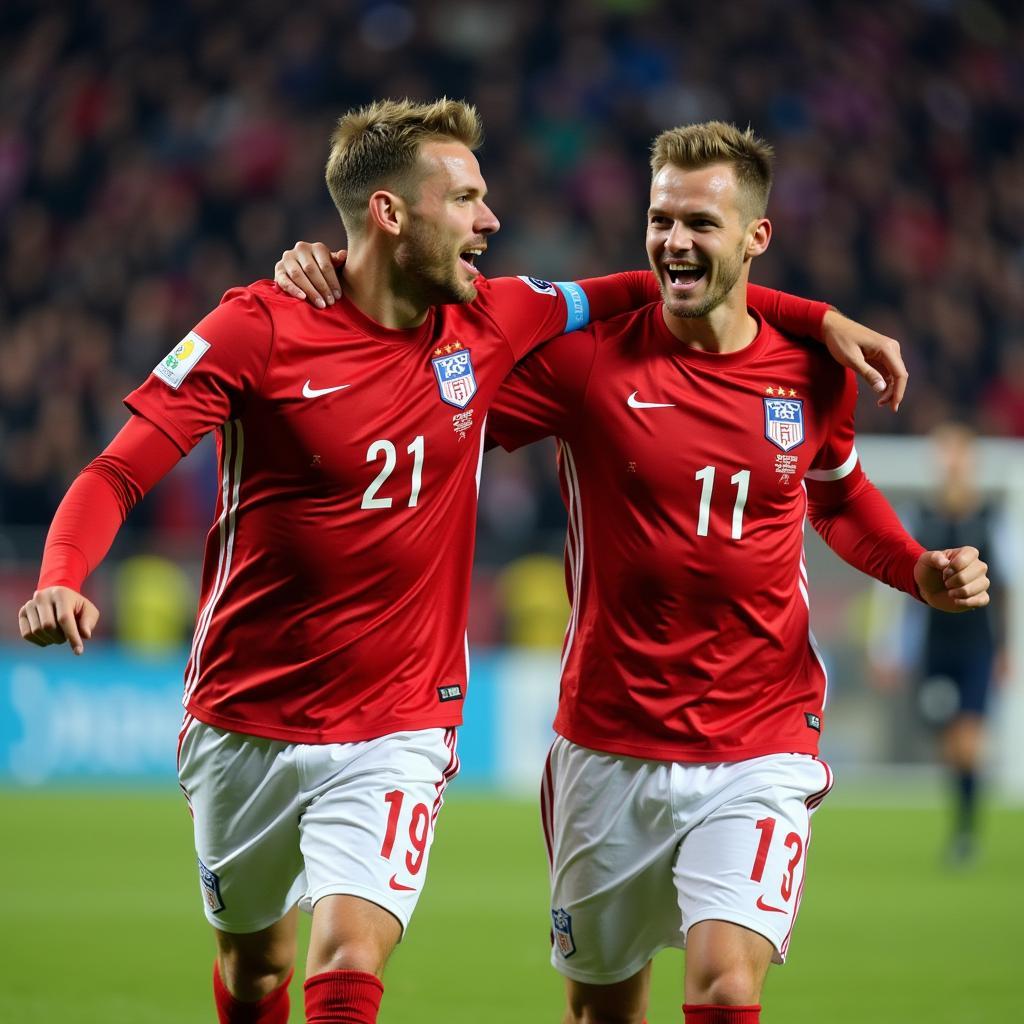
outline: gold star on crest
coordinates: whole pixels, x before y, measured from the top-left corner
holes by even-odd
[[[440,356],[444,353],[443,348],[439,347],[434,350],[434,356]]]
[[[790,388],[789,391],[789,397],[796,397],[797,393],[795,389]]]
[[[773,388],[771,386],[767,386],[765,390],[767,395],[772,396],[774,396],[775,392]]]

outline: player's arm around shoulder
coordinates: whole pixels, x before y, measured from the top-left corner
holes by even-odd
[[[90,639],[101,614],[95,605],[80,593],[67,586],[48,586],[36,591],[28,602],[21,607],[18,616],[21,637],[28,642],[41,647],[68,642],[77,656],[84,652],[84,641]]]
[[[521,358],[539,340],[544,340],[586,325],[591,317],[591,292],[598,302],[612,302],[612,313],[639,305],[636,299],[624,299],[617,294],[625,287],[619,284],[615,299],[609,300],[603,297],[612,278],[594,280],[590,282],[549,281],[533,276],[524,275],[516,277],[477,278],[477,306],[488,315],[509,339],[517,358]],[[275,266],[274,282],[282,294],[308,302],[322,310],[343,296],[338,271],[343,267],[347,257],[346,250],[331,251],[324,243],[297,241],[292,249],[285,250]],[[521,337],[531,339],[532,343],[519,341]]]
[[[342,291],[337,272],[344,265],[347,254],[346,250],[331,251],[326,244],[319,242],[312,243],[299,240],[292,249],[285,250],[275,266],[274,281],[283,293],[294,298],[307,301],[322,310],[342,297]]]
[[[478,298],[476,304],[503,336],[517,361],[539,346],[563,334],[576,331],[588,325],[591,317],[590,301],[585,290],[573,281],[549,281],[527,275],[477,280]]]
[[[876,393],[878,406],[888,405],[895,413],[903,399],[908,381],[908,372],[902,357],[899,342],[845,316],[833,308],[824,314],[821,325],[821,338],[833,359],[841,365],[853,370],[866,381]]]

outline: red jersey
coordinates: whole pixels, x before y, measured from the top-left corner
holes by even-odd
[[[154,423],[185,453],[212,429],[217,431],[221,486],[214,525],[208,534],[197,623],[185,680],[185,706],[201,721],[230,730],[297,742],[355,741],[397,731],[459,724],[467,679],[466,622],[484,420],[495,390],[518,359],[542,342],[581,322],[587,301],[577,286],[514,278],[479,282],[479,297],[472,303],[434,307],[421,328],[391,331],[370,320],[346,299],[323,312],[284,295],[269,281],[233,290],[125,401],[130,410]]]
[[[624,755],[690,762],[734,761],[776,752],[816,753],[826,689],[826,673],[811,636],[803,535],[809,488],[823,511],[873,490],[858,465],[852,424],[857,382],[818,346],[791,341],[763,323],[753,343],[735,354],[712,354],[688,348],[667,330],[660,303],[556,340],[519,366],[499,394],[488,422],[489,433],[509,450],[552,433],[559,439],[559,472],[569,519],[564,562],[572,609],[564,646],[557,732],[581,746]],[[919,547],[877,509],[893,565],[890,578],[909,589]],[[871,553],[856,562],[875,571]]]

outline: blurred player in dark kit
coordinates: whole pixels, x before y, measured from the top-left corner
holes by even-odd
[[[475,264],[500,224],[485,202],[486,187],[474,154],[482,135],[476,111],[462,102],[443,100],[428,105],[383,101],[343,116],[333,136],[326,181],[350,240],[343,295],[322,313],[293,301],[268,281],[230,291],[125,400],[133,415],[123,430],[71,486],[50,527],[37,591],[18,613],[22,637],[39,646],[67,641],[81,654],[99,615],[81,591],[133,505],[211,430],[217,434],[221,489],[206,549],[199,613],[185,678],[185,716],[179,742],[179,777],[193,815],[202,899],[218,943],[213,989],[220,1024],[281,1024],[289,1018],[288,985],[295,959],[297,907],[313,915],[305,984],[306,1017],[311,1024],[367,1024],[376,1020],[383,989],[380,976],[418,901],[445,787],[458,770],[456,738],[467,682],[466,620],[484,423],[495,392],[516,361],[560,333],[652,301],[658,291],[649,273],[556,284],[528,277],[484,281]],[[762,305],[797,332],[820,328],[824,307],[762,290]],[[892,401],[898,402],[905,374],[898,355],[889,354]]]
[[[950,774],[954,812],[953,829],[947,856],[952,865],[971,861],[976,849],[979,774],[982,763],[986,715],[993,676],[1002,657],[997,606],[981,609],[978,614],[950,619],[929,608],[926,612],[918,670],[918,706],[928,722],[939,730],[941,756]],[[977,545],[991,565],[991,552],[998,550],[993,538],[997,511],[979,495],[976,485],[977,453],[973,431],[964,424],[947,423],[932,433],[939,481],[931,498],[919,504],[913,515],[914,533],[926,546],[951,550],[969,541]],[[1000,577],[990,567],[995,592]]]

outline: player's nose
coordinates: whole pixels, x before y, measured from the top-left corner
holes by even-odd
[[[673,253],[685,253],[693,248],[693,232],[683,224],[679,223],[675,223],[670,231],[666,240],[666,250]]]
[[[481,234],[492,234],[496,232],[500,229],[500,222],[489,207],[484,203],[481,202],[478,216],[474,225],[474,229]]]

